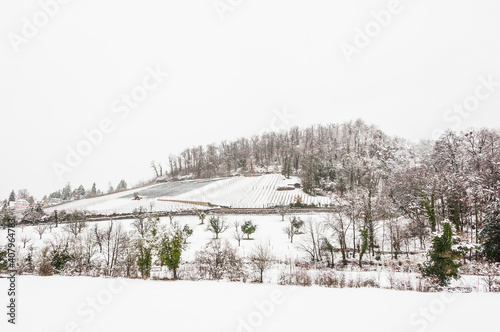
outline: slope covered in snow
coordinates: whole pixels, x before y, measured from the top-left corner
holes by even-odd
[[[314,197],[304,193],[299,187],[292,190],[277,190],[281,187],[292,187],[301,180],[293,177],[288,179],[278,174],[270,174],[260,176],[250,177],[239,176],[230,178],[207,180],[194,180],[178,182],[167,182],[146,187],[103,196],[75,201],[51,207],[46,209],[48,213],[58,210],[87,210],[98,214],[129,213],[136,208],[143,207],[150,211],[151,207],[155,211],[172,211],[199,208],[201,206],[189,202],[203,202],[212,204],[216,206],[226,206],[236,208],[262,208],[293,203],[299,198],[304,204],[330,204],[330,197]],[[132,200],[136,192],[141,196],[142,200]],[[188,202],[174,202],[171,201],[184,201]]]

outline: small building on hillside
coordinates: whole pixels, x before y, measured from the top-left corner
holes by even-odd
[[[60,204],[62,203],[62,199],[58,198],[50,198],[48,203],[50,204],[48,205],[55,205]]]
[[[9,207],[9,208],[15,212],[20,212],[29,209],[30,205],[28,201],[24,199],[19,199],[13,202],[10,202]]]

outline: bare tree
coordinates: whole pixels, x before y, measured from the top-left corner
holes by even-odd
[[[44,234],[48,227],[46,225],[38,223],[36,227],[36,232],[39,234],[40,238],[41,240],[43,235]]]
[[[262,244],[258,244],[254,249],[250,257],[250,262],[252,267],[259,273],[260,279],[259,278],[260,283],[263,283],[263,277],[265,272],[272,267],[274,258],[271,252],[269,247]]]
[[[72,234],[76,239],[80,233],[86,228],[86,222],[84,221],[74,221],[76,222],[71,222],[65,225],[65,229],[68,233]]]
[[[361,219],[363,205],[362,204],[362,199],[357,191],[353,191],[348,193],[344,196],[346,201],[347,205],[344,210],[346,215],[350,222],[352,226],[352,233],[353,253],[352,257],[355,258],[356,254],[356,232],[357,228],[356,226],[357,222]]]
[[[482,273],[482,277],[481,278],[485,285],[487,286],[488,292],[499,291],[500,289],[500,278],[499,280],[500,272],[500,265],[495,266],[494,264],[489,263]]]
[[[403,233],[401,225],[397,221],[391,221],[389,224],[389,231],[391,247],[391,257],[397,260],[399,255],[401,252],[401,246],[403,235]]]
[[[243,262],[236,250],[226,241],[212,240],[201,250],[196,252],[195,263],[197,267],[199,275],[203,278],[207,278],[215,280],[219,280],[226,277],[233,281],[244,279]]]
[[[140,209],[134,209],[132,215],[133,213],[134,218],[135,218],[132,224],[132,225],[142,237],[145,237],[146,231],[146,225],[145,221],[146,217],[146,210],[142,207],[138,208]]]
[[[99,248],[99,252],[102,253],[103,249],[103,243],[104,235],[104,231],[100,229],[96,223],[92,229],[93,240],[98,247]]]
[[[235,229],[233,235],[234,239],[237,240],[238,244],[239,247],[240,245],[242,238],[243,240],[244,234],[241,229],[241,222],[237,221],[235,221],[234,220],[233,225]]]
[[[173,223],[174,215],[172,211],[168,211],[167,215],[169,219],[170,224],[171,224]]]
[[[305,239],[301,243],[299,247],[301,250],[309,254],[312,262],[322,261],[322,249],[321,240],[325,237],[324,235],[325,231],[323,223],[315,222],[309,220],[305,223],[306,227],[305,233]]]
[[[334,213],[328,216],[327,215],[326,223],[333,231],[338,240],[338,242],[342,256],[343,265],[347,264],[347,243],[346,236],[352,222],[347,216],[346,213],[350,208],[348,204],[344,203],[339,200],[334,204]]]
[[[84,247],[83,254],[84,264],[87,269],[91,267],[92,267],[94,258],[97,253],[97,248],[93,230],[87,230],[84,234],[82,242],[83,242]]]
[[[28,235],[25,233],[24,233],[20,235],[20,240],[23,244],[23,248],[26,248],[26,244],[27,244],[32,241],[32,238]]]
[[[156,178],[163,176],[163,169],[161,164],[159,162],[157,165],[155,161],[152,161],[151,163],[151,167],[152,167],[156,175]]]
[[[106,267],[105,272],[106,275],[111,275],[114,269],[120,258],[124,241],[124,233],[122,230],[121,224],[115,225],[112,219],[104,230],[103,233],[103,237],[102,241],[103,251]]]
[[[285,205],[281,206],[280,205],[277,209],[277,213],[281,215],[282,217],[282,221],[284,221],[285,216],[289,213],[290,207]]]

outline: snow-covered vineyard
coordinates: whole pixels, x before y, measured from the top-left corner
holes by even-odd
[[[304,204],[326,205],[332,201],[329,197],[312,196],[307,194],[297,185],[300,181],[297,177],[287,179],[281,175],[275,174],[270,174],[261,176],[247,177],[242,176],[213,180],[197,180],[177,182],[170,182],[157,184],[143,188],[121,192],[89,199],[79,200],[45,209],[48,214],[56,210],[85,210],[98,214],[129,213],[140,207],[155,211],[173,211],[200,208],[206,208],[206,206],[195,204],[201,202],[210,204],[214,206],[223,206],[235,208],[263,208],[294,203],[299,200]],[[135,192],[140,196],[141,200],[134,200]]]

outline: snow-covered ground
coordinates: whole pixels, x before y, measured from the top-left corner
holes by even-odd
[[[245,177],[241,176],[229,178],[209,180],[195,180],[179,182],[172,182],[157,184],[140,189],[136,189],[89,199],[75,201],[45,209],[48,214],[56,210],[86,210],[100,214],[129,213],[136,208],[143,207],[150,211],[151,207],[155,211],[172,211],[199,208],[207,208],[190,204],[162,201],[166,200],[174,200],[203,202],[236,208],[262,208],[270,206],[285,205],[295,202],[296,197],[300,197],[304,204],[329,204],[331,200],[327,197],[314,197],[305,193],[299,188],[292,190],[280,191],[276,189],[301,182],[296,176],[288,179],[277,173],[252,177]],[[132,200],[134,191],[144,198],[140,200]]]
[[[295,259],[305,257],[305,253],[301,251],[298,247],[306,235],[296,235],[292,244],[282,229],[288,224],[289,216],[285,217],[285,222],[281,221],[281,216],[277,215],[228,215],[224,217],[229,226],[227,230],[219,235],[220,239],[229,241],[234,246],[238,245],[237,241],[233,238],[235,227],[231,224],[235,221],[243,222],[246,220],[252,220],[257,226],[256,232],[251,236],[251,240],[242,240],[239,249],[241,255],[245,257],[250,254],[255,245],[260,243],[269,244],[276,258],[284,260],[290,258]],[[189,261],[194,259],[195,253],[214,238],[214,234],[207,230],[207,219],[204,225],[200,225],[200,220],[195,216],[178,216],[173,219],[183,225],[188,224],[193,230],[193,235],[188,239],[189,245],[187,250],[183,255],[183,259]],[[65,230],[65,225],[61,224],[58,228],[54,228],[50,231],[46,230],[41,239],[36,230],[36,226],[29,226],[22,229],[19,228],[17,234],[17,244],[22,247],[23,245],[20,241],[21,235],[26,234],[31,238],[31,242],[27,246],[32,245],[36,249],[41,248],[44,244],[48,243],[58,235],[68,234]],[[324,219],[325,214],[314,214],[298,214],[297,216],[303,219],[318,222]],[[134,229],[132,225],[133,220],[115,220],[114,224],[121,224],[125,231],[131,231]],[[93,227],[96,222],[102,229],[110,221],[87,222],[87,228]],[[0,245],[5,245],[7,230],[0,230]],[[165,217],[160,219],[163,224],[169,224],[169,218]]]
[[[179,331],[305,331],[326,330],[361,331],[469,331],[473,329],[495,329],[500,295],[478,292],[485,286],[479,277],[467,276],[453,282],[452,286],[473,287],[474,291],[469,294],[422,293],[370,288],[331,289],[314,285],[310,287],[282,286],[277,285],[279,275],[286,268],[282,265],[276,265],[265,274],[264,285],[200,281],[164,281],[55,276],[51,277],[18,276],[18,325],[14,328],[6,323],[6,317],[0,321],[0,331],[148,331],[152,330]],[[253,240],[244,240],[238,250],[242,256],[248,256],[257,243],[268,244],[277,259],[307,259],[306,254],[298,248],[306,238],[306,234],[296,235],[293,245],[283,231],[287,223],[281,221],[280,215],[226,215],[227,222],[251,220],[258,225],[257,232],[252,236]],[[390,278],[413,284],[417,283],[417,273],[391,273],[381,268],[374,271],[357,271],[355,264],[352,269],[336,272],[339,277],[344,276],[346,281],[371,280],[383,287],[388,287]],[[196,216],[182,216],[174,218],[182,225],[188,224],[194,231],[182,261],[193,261],[196,252],[214,238]],[[59,235],[66,234],[64,224],[40,238],[34,226],[18,229],[17,242],[21,247],[20,234],[29,234],[32,240],[29,244],[38,249]],[[296,215],[305,221],[323,222],[327,214],[310,213]],[[234,227],[230,226],[220,237],[237,247],[237,242],[233,237]],[[128,231],[132,231],[132,220],[115,220]],[[0,279],[0,292],[6,295],[7,279]],[[0,244],[5,245],[6,230],[0,230]],[[318,270],[307,270],[313,281]],[[95,222],[103,228],[109,221]],[[161,218],[162,223],[169,223],[169,218]]]
[[[308,234],[301,234],[295,235],[293,244],[283,230],[288,223],[289,215],[285,217],[285,221],[278,215],[242,215],[234,214],[223,216],[230,227],[223,233],[219,234],[219,238],[223,241],[227,241],[238,250],[240,256],[248,258],[259,243],[269,247],[275,259],[282,262],[293,262],[307,263],[311,259],[301,247],[308,239]],[[387,255],[382,255],[381,260],[377,261],[367,254],[364,260],[370,260],[380,265],[370,267],[371,271],[360,271],[357,264],[350,264],[339,273],[339,277],[344,276],[346,281],[367,280],[375,281],[382,287],[389,287],[389,276],[386,264],[397,264]],[[35,253],[55,239],[64,236],[72,236],[65,230],[67,226],[63,224],[58,227],[44,233],[41,240],[35,225],[17,229],[17,244],[21,249],[21,254],[25,257],[31,245]],[[173,219],[181,225],[189,225],[193,230],[193,235],[189,238],[187,250],[182,254],[182,263],[189,263],[194,261],[196,252],[200,250],[214,238],[214,234],[207,230],[207,219],[204,225],[200,225],[200,220],[194,216],[178,216]],[[233,237],[235,229],[233,225],[235,221],[243,222],[249,219],[257,225],[257,231],[251,236],[250,240],[244,239],[239,247],[237,240]],[[478,276],[464,276],[460,280],[452,282],[452,286],[470,288],[474,291],[485,291],[485,284]],[[264,282],[277,284],[279,276],[282,272],[288,271],[285,265],[276,264],[264,277]],[[399,282],[417,285],[419,273],[415,270],[408,273],[395,273],[394,278]],[[328,213],[308,213],[306,214],[293,214],[306,222],[323,223]],[[415,263],[425,261],[425,252],[415,255],[411,255],[408,260],[404,254],[399,257],[401,261],[416,268]],[[114,221],[115,225],[121,225],[125,231],[134,233],[133,220],[128,219]],[[161,271],[158,266],[152,268],[152,277],[170,278],[172,273],[165,269]],[[111,221],[87,222],[87,231],[96,224],[103,229]],[[4,246],[7,242],[7,230],[0,230],[0,245]],[[24,249],[20,239],[26,235],[31,239]],[[318,271],[311,269],[308,273],[314,280]],[[169,224],[169,217],[159,219],[162,224]],[[337,252],[335,258],[338,269],[341,257]],[[333,236],[332,230],[325,228],[325,235]]]
[[[331,289],[314,286],[305,288],[292,286],[263,285],[219,282],[200,282],[178,281],[174,282],[75,277],[44,277],[21,276],[18,280],[18,324],[14,327],[7,323],[6,314],[0,321],[0,331],[52,332],[63,331],[121,332],[154,331],[199,331],[214,332],[233,331],[238,332],[261,331],[363,331],[379,332],[447,331],[495,331],[498,327],[499,295],[481,293],[463,294],[406,292],[376,289]],[[0,290],[6,290],[8,285],[6,279],[0,279]]]

